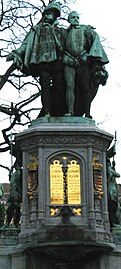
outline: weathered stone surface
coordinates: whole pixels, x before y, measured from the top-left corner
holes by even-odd
[[[106,167],[105,165],[106,151],[112,140],[112,135],[104,131],[99,129],[91,119],[76,119],[76,117],[72,117],[69,123],[68,117],[59,119],[51,118],[50,119],[40,118],[34,121],[28,129],[17,135],[16,139],[19,144],[23,154],[23,206],[20,231],[13,229],[6,229],[1,231],[0,242],[0,269],[38,269],[42,266],[42,269],[50,268],[69,269],[78,269],[82,268],[87,269],[91,268],[94,269],[107,269],[107,264],[110,264],[110,269],[113,269],[117,258],[120,267],[120,259],[119,248],[116,248],[110,231],[107,207],[106,203],[107,199],[106,195]],[[76,158],[81,168],[82,200],[82,215],[76,216],[70,214],[65,223],[61,214],[54,217],[50,217],[50,196],[49,168],[49,164],[53,158],[64,155],[62,154]],[[100,201],[96,202],[93,187],[92,158],[94,153],[98,154],[101,163],[103,163],[103,176],[104,180],[103,184],[104,192],[102,200],[102,206],[100,206]],[[38,187],[29,200],[28,189],[27,185],[28,173],[27,167],[33,153],[36,153],[38,161]],[[115,248],[116,252],[113,251]]]

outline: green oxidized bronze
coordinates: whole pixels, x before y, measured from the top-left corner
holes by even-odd
[[[67,102],[68,112],[65,116],[70,116],[74,115],[78,116],[82,116],[85,114],[86,117],[91,117],[90,113],[90,109],[91,103],[97,92],[98,88],[100,84],[105,85],[108,75],[105,69],[104,64],[108,64],[108,59],[106,54],[101,44],[98,34],[95,32],[93,27],[85,25],[79,25],[79,16],[77,12],[74,11],[69,14],[68,20],[70,24],[69,28],[66,31],[65,46],[65,50],[64,54],[63,61],[65,65],[65,79],[67,88],[66,91],[66,98]]]
[[[107,161],[107,172],[108,188],[108,202],[109,214],[109,218],[111,227],[112,227],[116,224],[120,224],[120,220],[118,216],[118,220],[116,216],[119,204],[118,201],[118,188],[116,180],[116,178],[119,178],[120,176],[120,174],[115,171],[111,166],[110,160],[108,158]],[[121,216],[121,213],[120,214]]]
[[[17,227],[19,224],[21,214],[20,209],[21,209],[20,206],[22,199],[22,172],[20,167],[19,166],[17,162],[15,162],[14,169],[15,167],[15,171],[11,173],[10,178],[10,194],[8,198],[8,202],[7,215],[6,226],[11,224],[11,221]]]
[[[8,61],[13,60],[15,67],[27,75],[31,75],[40,78],[42,108],[38,117],[43,116],[49,117],[52,116],[81,116],[85,115],[86,117],[91,118],[90,111],[91,103],[97,93],[99,85],[105,85],[108,77],[108,74],[105,68],[105,64],[109,62],[106,54],[102,46],[98,35],[92,26],[79,24],[79,17],[78,13],[74,11],[70,13],[68,19],[70,26],[66,29],[58,26],[57,18],[60,16],[61,12],[60,4],[57,2],[51,2],[45,9],[42,15],[42,19],[34,26],[33,25],[19,48],[11,52],[7,57]]]

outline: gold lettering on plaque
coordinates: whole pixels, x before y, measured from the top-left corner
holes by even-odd
[[[79,204],[81,203],[80,186],[80,165],[76,163],[78,162],[76,160],[72,160],[68,166],[68,176],[67,174],[68,181],[67,179],[68,183],[68,204]]]
[[[65,184],[64,179],[65,181],[65,175],[64,173],[66,166],[63,166],[63,160],[65,160],[65,157],[64,157],[60,160],[54,160],[52,164],[50,164],[50,188],[51,204],[64,204],[65,202],[64,198],[65,192]],[[67,157],[67,178],[66,182],[67,196],[67,204],[75,204],[73,205],[80,204],[81,202],[81,192],[80,173],[80,165],[76,162],[78,161],[74,160],[68,161]]]
[[[53,164],[50,165],[50,190],[51,200],[51,204],[63,204],[63,178],[62,165],[59,160],[55,160],[54,159]]]

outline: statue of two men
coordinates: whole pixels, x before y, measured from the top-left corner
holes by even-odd
[[[57,2],[51,2],[45,9],[42,15],[42,19],[34,26],[33,26],[21,45],[18,49],[13,51],[7,56],[7,60],[13,60],[17,68],[21,70],[23,73],[40,78],[42,107],[43,106],[42,110],[39,116],[47,116],[45,117],[54,116],[83,116],[90,117],[90,105],[97,92],[99,84],[105,85],[107,78],[107,72],[105,69],[104,65],[108,63],[108,59],[97,34],[91,26],[79,25],[79,15],[75,11],[70,13],[68,19],[70,25],[67,29],[57,26],[57,19],[61,14],[60,4]]]

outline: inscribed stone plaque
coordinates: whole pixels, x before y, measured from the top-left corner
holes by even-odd
[[[80,188],[80,167],[79,163],[78,165],[76,160],[72,160],[68,166],[68,204],[79,204],[81,203]]]
[[[65,179],[65,175],[63,171],[63,159],[62,161],[58,160],[54,160],[52,164],[50,166],[50,188],[51,204],[64,204],[64,198],[65,192],[67,196],[67,204],[77,204],[77,205],[81,203],[81,192],[80,173],[80,165],[76,162],[78,161],[74,160],[68,161],[68,158],[67,161],[67,170],[66,177]],[[65,184],[64,180],[66,180],[66,192],[65,191],[64,193],[64,188]]]
[[[54,159],[53,164],[50,165],[50,190],[51,200],[51,204],[63,204],[63,178],[62,165],[59,160],[55,160]]]

